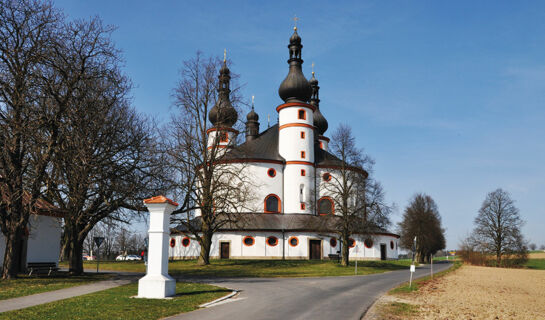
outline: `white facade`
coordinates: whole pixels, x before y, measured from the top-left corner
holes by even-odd
[[[309,232],[282,232],[248,231],[235,231],[231,232],[219,232],[213,235],[210,257],[220,259],[220,247],[222,242],[229,243],[229,259],[310,259],[310,240],[319,240],[320,244],[321,259],[329,259],[329,254],[338,254],[341,250],[341,243],[334,234],[325,235]],[[381,258],[389,260],[398,258],[398,236],[386,234],[384,235],[375,235],[372,239],[372,245],[368,248],[365,244],[366,239],[354,234],[351,238],[355,241],[355,246],[349,249],[349,260],[380,260]],[[200,246],[197,240],[190,235],[180,234],[173,234],[170,241],[169,256],[173,259],[193,259],[198,257],[200,253]],[[277,244],[273,246],[266,243],[269,237],[277,237]],[[245,237],[253,238],[253,245],[245,244]],[[385,256],[381,257],[381,245],[385,251]],[[295,241],[291,241],[294,237]]]
[[[43,215],[31,214],[27,228],[28,230],[28,236],[25,240],[26,244],[26,254],[25,261],[26,263],[39,262],[53,262],[58,263],[60,251],[60,244],[62,231],[61,218]],[[2,233],[0,235],[0,263],[3,263],[5,251],[5,239]]]

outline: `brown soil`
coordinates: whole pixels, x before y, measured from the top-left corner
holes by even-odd
[[[532,319],[545,319],[545,271],[541,270],[511,269],[469,266],[463,266],[458,270],[443,277],[426,283],[417,292],[403,296],[404,300],[420,306],[420,314],[415,318],[420,319]]]

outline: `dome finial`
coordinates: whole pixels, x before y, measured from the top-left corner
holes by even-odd
[[[315,64],[313,61],[311,65],[312,69],[312,74],[314,78],[315,73],[314,70]]]
[[[223,62],[226,63],[226,49],[224,49],[224,55]]]
[[[301,57],[302,51],[301,37],[299,36],[295,27],[292,35],[290,38],[288,47],[289,51],[289,58],[288,62],[289,66],[289,70],[288,74],[279,87],[279,95],[284,102],[300,102],[307,103],[310,99],[312,93],[310,85],[302,72],[302,65],[303,61]],[[294,16],[295,23],[299,19]]]
[[[231,78],[229,69],[226,63],[226,49],[224,49],[224,58],[223,65],[219,71],[218,82],[218,99],[215,106],[210,111],[208,116],[211,123],[216,127],[232,127],[236,123],[238,116],[236,110],[232,105],[230,99],[230,80]]]
[[[297,29],[297,22],[299,19],[295,14],[293,19],[294,21],[294,31],[298,30]]]
[[[252,95],[252,111],[254,108],[254,101],[255,97],[256,96]]]

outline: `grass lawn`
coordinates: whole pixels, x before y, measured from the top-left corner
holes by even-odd
[[[202,277],[305,277],[338,276],[354,275],[354,266],[355,262],[351,262],[349,267],[343,267],[335,261],[305,260],[212,260],[210,265],[206,266],[198,266],[195,260],[177,260],[169,263],[169,273],[173,275],[197,276]],[[358,261],[358,275],[362,275],[402,269],[406,268],[411,264],[410,260],[404,261]],[[145,266],[143,262],[139,261],[118,261],[114,262],[101,262],[101,268],[105,270],[145,272]],[[94,264],[90,263],[85,263],[85,267],[90,267]]]
[[[545,270],[545,259],[529,259],[527,263],[524,265],[525,267],[530,269]]]
[[[23,296],[66,288],[84,284],[96,281],[109,279],[113,275],[101,274],[86,274],[82,276],[69,276],[65,273],[59,272],[50,276],[42,276],[38,277],[34,276],[19,275],[19,278],[11,280],[0,280],[0,300]]]
[[[431,280],[431,278],[429,275],[424,277],[413,280],[411,286],[409,286],[409,281],[389,291],[390,294],[409,293],[414,291],[418,291],[421,286]],[[434,278],[441,277],[457,269],[464,264],[458,260],[454,262],[453,266],[448,269],[435,274],[434,273]]]
[[[131,284],[90,294],[19,310],[0,313],[0,319],[118,319],[157,319],[197,309],[200,304],[205,303],[226,295],[231,292],[230,290],[209,285],[193,283],[177,283],[176,288],[177,296],[172,299],[146,299],[130,298],[138,293],[137,284]]]

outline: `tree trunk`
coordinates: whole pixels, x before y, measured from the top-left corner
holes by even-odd
[[[348,235],[344,235],[341,237],[342,245],[342,256],[341,265],[344,266],[349,266],[349,239]]]
[[[210,263],[210,253],[212,241],[212,235],[214,234],[210,233],[207,232],[202,234],[201,239],[201,250],[200,255],[197,262],[198,265],[209,265]]]
[[[72,275],[81,275],[84,273],[83,266],[83,260],[82,256],[83,252],[83,240],[80,240],[76,228],[69,226],[71,227],[65,228],[66,237],[65,237],[68,242],[65,248],[68,250],[69,272]]]
[[[2,279],[11,279],[16,278],[19,271],[19,263],[22,253],[20,247],[24,232],[21,228],[17,228],[15,231],[9,234],[5,237],[6,243],[3,265],[2,274]]]

